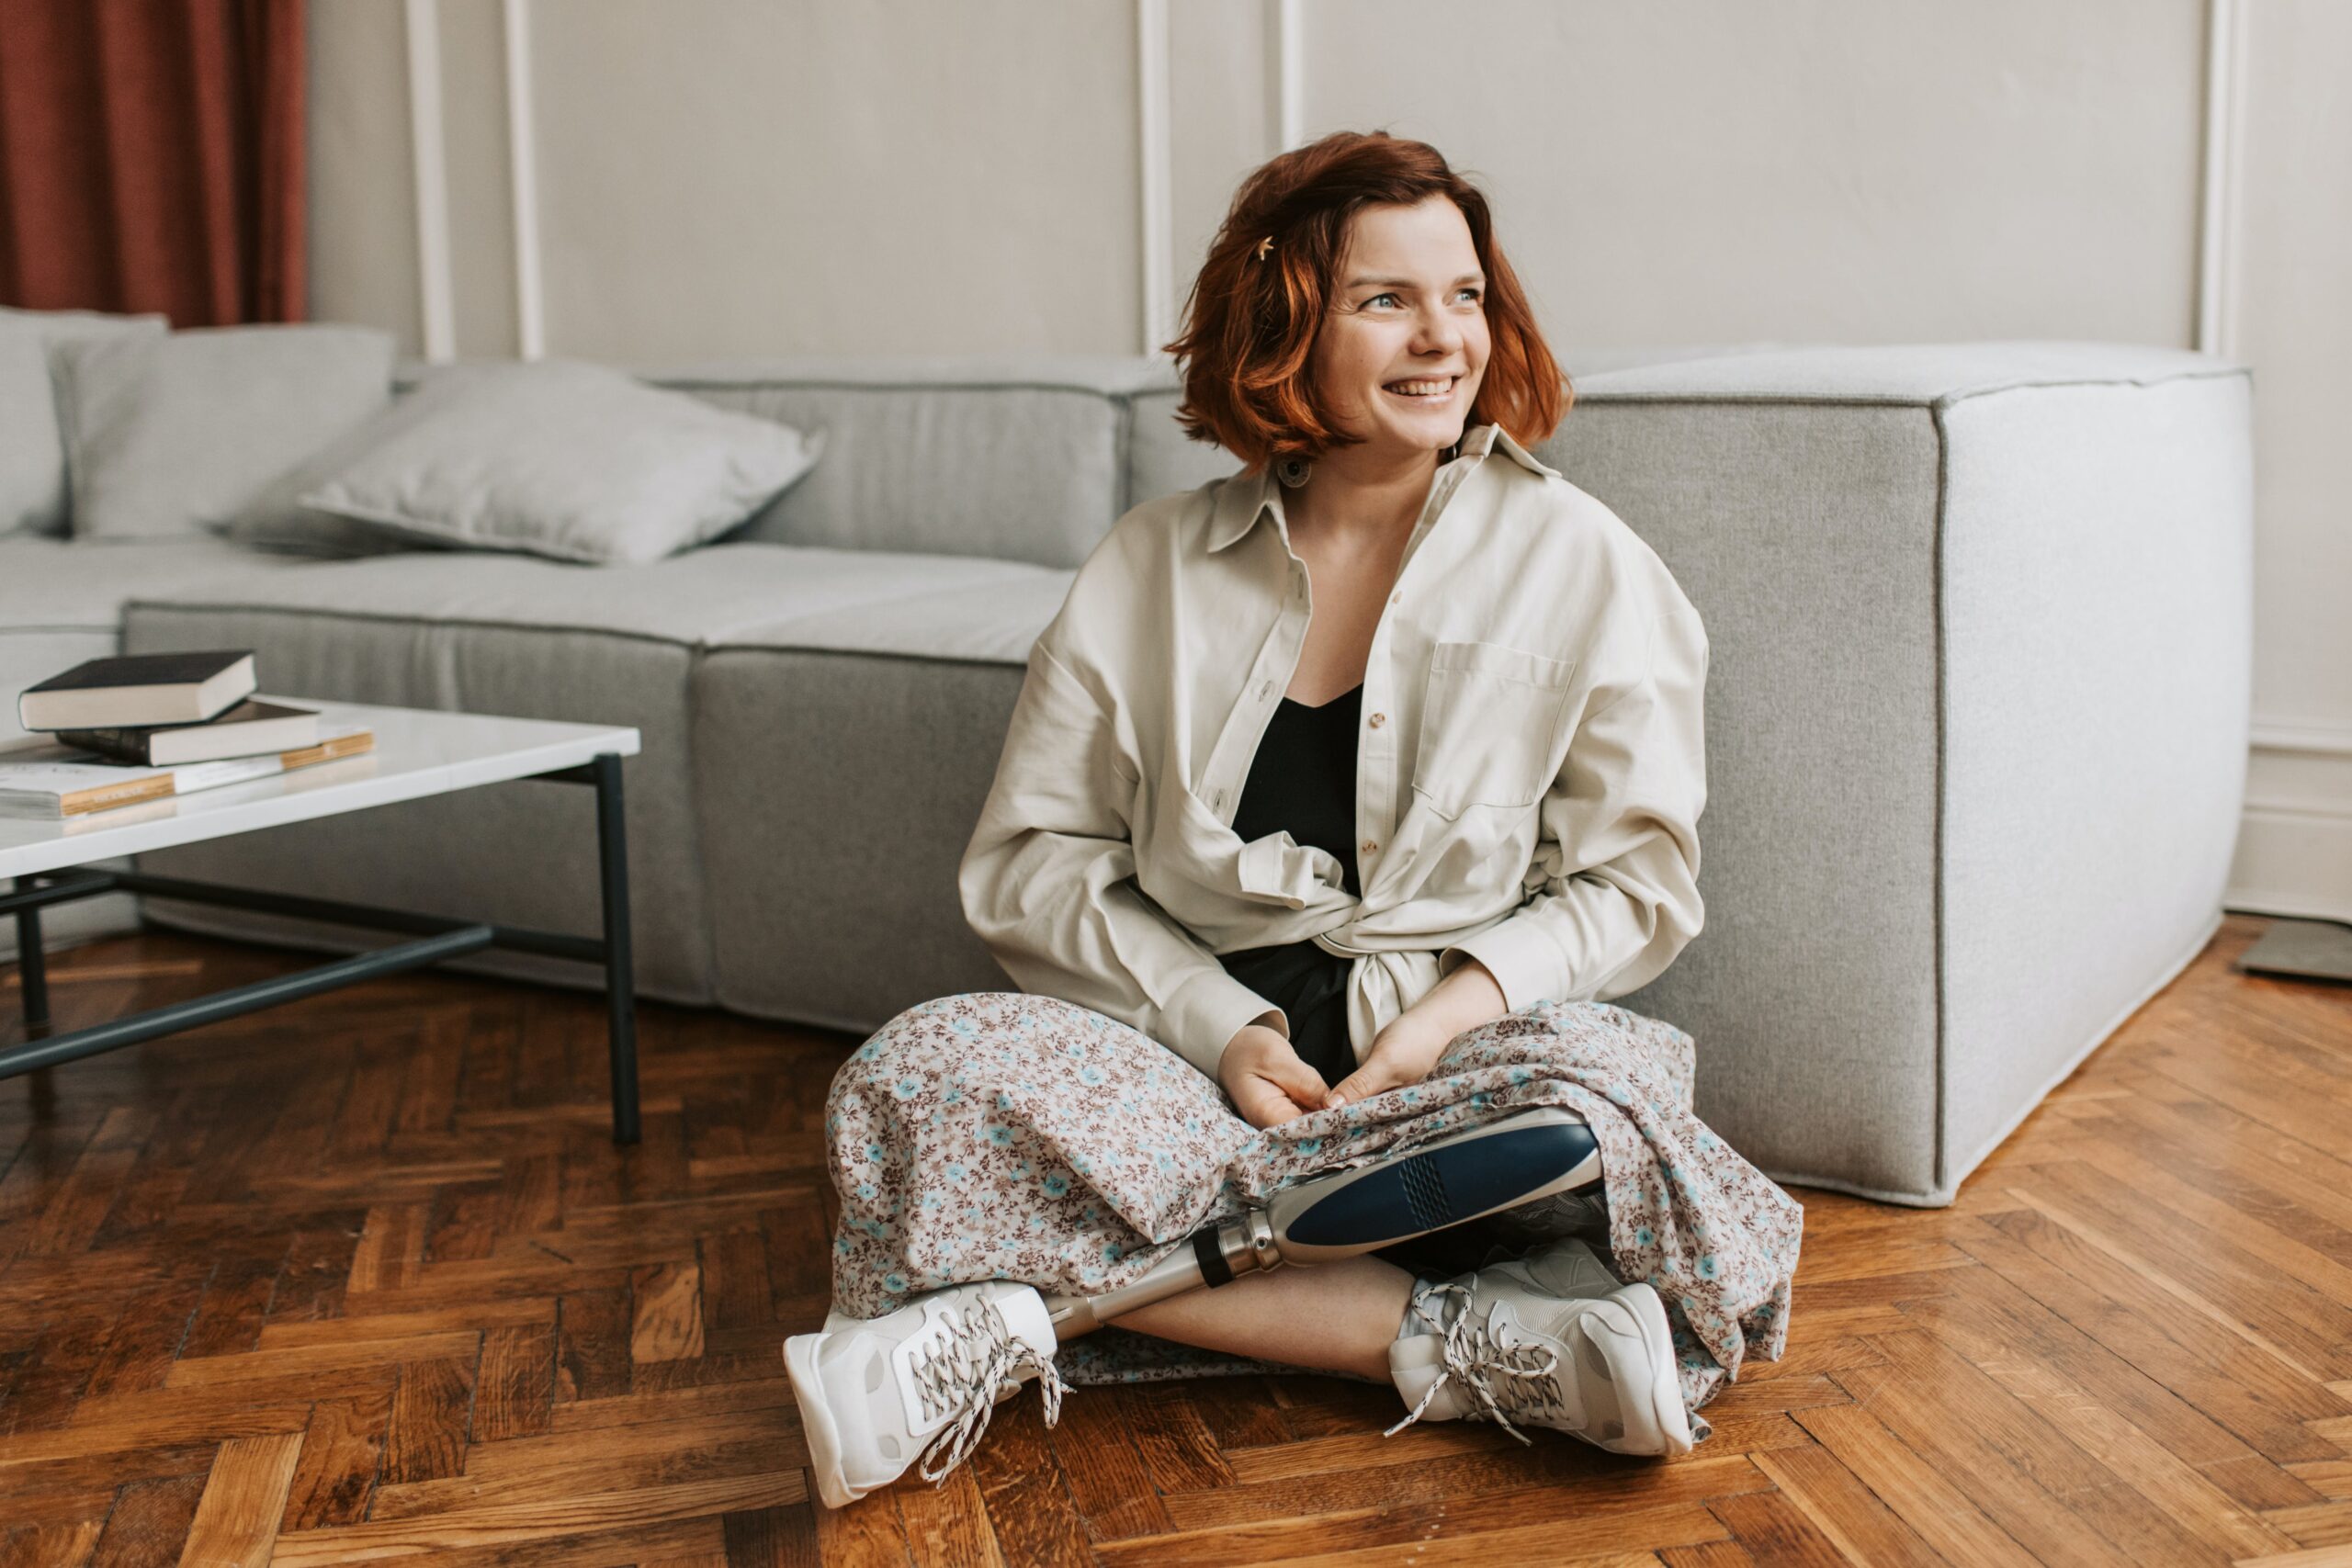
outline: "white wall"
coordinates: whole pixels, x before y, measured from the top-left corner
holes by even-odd
[[[2260,473],[2257,733],[2233,902],[2243,908],[2352,916],[2352,447],[2331,428],[2352,415],[2352,100],[2331,89],[2352,70],[2352,4],[2310,0],[1293,0],[1296,50],[1285,72],[1278,0],[343,0],[312,7],[312,314],[383,324],[425,351],[406,10],[429,9],[438,38],[453,341],[459,355],[509,355],[521,344],[503,6],[525,10],[546,351],[636,365],[788,354],[1137,353],[1175,309],[1238,178],[1276,147],[1285,108],[1305,133],[1375,126],[1432,141],[1493,194],[1504,240],[1572,372],[1581,346],[2052,337],[2198,345],[2201,247],[2221,257],[2213,344],[2256,364]],[[2209,227],[2199,163],[2209,134],[2234,130],[2226,183]],[[1147,211],[1142,172],[1152,136],[1166,137],[1165,224]],[[1138,97],[1148,64],[1166,72],[1166,119],[1145,124]],[[2211,7],[2225,19],[2222,96],[2207,96]]]

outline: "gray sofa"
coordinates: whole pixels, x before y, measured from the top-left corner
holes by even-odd
[[[2241,807],[2249,718],[2252,512],[2247,373],[2211,357],[2128,345],[2031,343],[1878,348],[1756,348],[1581,358],[1577,407],[1541,456],[1613,508],[1659,551],[1706,619],[1712,643],[1702,935],[1657,983],[1618,1000],[1698,1037],[1701,1114],[1774,1175],[1910,1203],[1939,1203],[2059,1078],[2201,947],[2214,927]],[[1087,550],[1127,503],[1203,482],[1231,464],[1177,433],[1168,372],[1145,361],[771,364],[645,372],[649,379],[827,434],[826,456],[803,483],[726,540],[641,569],[419,552],[347,562],[294,562],[207,541],[146,547],[0,540],[0,688],[113,648],[254,647],[267,691],[637,725],[646,742],[628,776],[640,988],[657,998],[863,1032],[927,997],[1009,985],[961,920],[953,874],[996,761],[1026,654]],[[150,869],[531,925],[592,930],[597,886],[580,792],[526,782],[148,857]],[[174,927],[334,948],[369,939],[267,917],[153,902],[146,916]],[[562,962],[504,954],[471,966],[572,985],[590,978]]]

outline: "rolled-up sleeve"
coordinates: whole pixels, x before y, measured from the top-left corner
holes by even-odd
[[[1140,775],[1120,750],[1101,701],[1041,638],[1033,649],[994,781],[959,867],[958,892],[967,920],[1008,975],[1024,991],[1061,998],[1129,1024],[1164,1043],[1214,1079],[1225,1046],[1242,1027],[1261,1019],[1281,1028],[1280,1011],[1227,973],[1212,952],[1142,893],[1134,882],[1135,860],[1129,820]]]
[[[1542,882],[1526,902],[1503,920],[1444,949],[1439,957],[1442,976],[1475,957],[1493,974],[1512,1012],[1542,1000],[1604,1000],[1635,990],[1663,972],[1702,926],[1696,828],[1706,796],[1702,707],[1709,647],[1697,613],[1675,590],[1652,618],[1644,673],[1582,719],[1541,808],[1541,839],[1530,878],[1541,872]]]

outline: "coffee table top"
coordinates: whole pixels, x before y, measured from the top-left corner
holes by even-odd
[[[61,820],[0,817],[0,877],[43,872],[557,771],[588,762],[602,752],[634,756],[640,749],[639,733],[632,728],[272,696],[266,699],[319,708],[322,727],[363,724],[375,733],[372,751],[268,777]]]

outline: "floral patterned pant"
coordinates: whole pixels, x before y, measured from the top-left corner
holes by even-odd
[[[1609,1004],[1544,1002],[1459,1034],[1424,1082],[1259,1131],[1236,1115],[1215,1083],[1140,1031],[1071,1002],[1020,993],[971,993],[925,1002],[895,1017],[856,1051],[836,1076],[826,1108],[831,1169],[842,1206],[833,1255],[835,1307],[854,1317],[877,1316],[933,1288],[989,1279],[1020,1280],[1047,1293],[1092,1294],[1133,1280],[1198,1230],[1301,1179],[1365,1164],[1394,1149],[1536,1105],[1563,1105],[1583,1115],[1598,1139],[1604,1174],[1608,1253],[1620,1278],[1652,1283],[1668,1307],[1687,1402],[1695,1411],[1752,1355],[1780,1355],[1803,1227],[1800,1207],[1690,1114],[1694,1042],[1683,1031]],[[1065,1346],[1057,1365],[1072,1383],[1186,1375],[1261,1366],[1107,1329]]]

